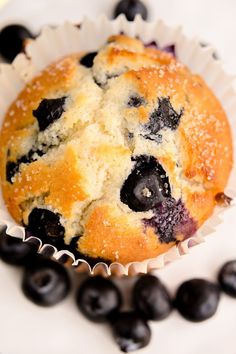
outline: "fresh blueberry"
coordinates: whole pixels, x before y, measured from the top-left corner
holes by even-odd
[[[222,289],[225,293],[235,298],[236,298],[236,260],[226,262],[220,270],[218,277],[219,282]]]
[[[78,290],[76,298],[77,304],[81,312],[90,320],[96,322],[105,322],[118,311],[121,305],[121,297],[120,293],[118,289],[111,281],[100,276],[97,276],[86,279]]]
[[[84,56],[80,59],[80,64],[88,68],[92,68],[94,61],[95,56],[96,58],[97,52],[92,52],[90,53],[89,53]]]
[[[177,129],[180,122],[180,119],[183,113],[183,109],[182,111],[181,109],[179,113],[176,112],[172,106],[170,101],[169,98],[159,98],[158,101],[158,108],[153,111],[150,116],[149,121],[148,123],[144,125],[144,132],[143,136],[147,139],[156,141],[155,140],[159,141],[159,138],[158,133],[161,129],[168,128],[172,130],[176,130]]]
[[[165,171],[155,158],[151,156],[142,155],[134,158],[133,159],[136,163],[133,170],[126,180],[122,187],[120,195],[121,201],[129,206],[129,208],[135,211],[147,211],[153,208],[157,205],[163,202],[166,197],[170,195],[170,186]]]
[[[10,236],[6,234],[6,229],[2,229],[0,232],[0,258],[5,262],[12,265],[17,265],[22,266],[27,264],[30,262],[37,252],[37,247],[31,243],[29,242],[24,242],[20,239],[15,237]]]
[[[176,307],[182,316],[188,320],[195,322],[200,322],[208,319],[214,315],[218,307],[219,302],[220,298],[220,291],[218,285],[203,279],[193,279],[183,283],[179,288],[176,295],[175,303]]]
[[[50,125],[55,121],[59,119],[65,110],[65,102],[67,97],[65,96],[59,98],[53,99],[43,99],[36,110],[33,110],[33,116],[37,119],[39,126],[40,131],[43,131]]]
[[[15,24],[11,25],[9,25],[3,28],[0,33],[0,53],[5,60],[11,62],[15,57],[18,54],[24,49],[24,43],[25,39],[29,38],[33,38],[33,36],[31,32],[25,27],[21,25]]]
[[[127,105],[130,107],[134,107],[137,108],[143,105],[145,102],[144,98],[139,96],[131,96],[128,101]]]
[[[148,320],[161,320],[167,317],[170,313],[172,309],[172,303],[171,298],[166,288],[158,278],[152,275],[144,275],[139,278],[134,287],[133,292],[133,302],[136,309],[142,316]]]
[[[136,15],[140,14],[143,19],[146,20],[148,15],[148,12],[146,7],[141,0],[122,0],[117,3],[117,4],[114,11],[114,18],[115,18],[121,14],[124,14],[129,21],[133,21],[134,20]]]
[[[119,312],[113,319],[111,323],[114,337],[116,342],[119,346],[120,350],[126,353],[138,350],[145,347],[149,344],[151,337],[151,331],[149,326],[147,322],[135,312]]]
[[[23,277],[22,284],[22,289],[26,297],[34,303],[41,306],[52,306],[58,303],[64,299],[68,295],[70,288],[70,280],[67,272],[64,266],[57,262],[50,259],[39,256],[34,259],[34,261],[25,270]]]
[[[63,239],[65,231],[64,227],[60,224],[60,215],[52,212],[52,211],[46,209],[34,208],[29,215],[27,229],[32,235],[41,239],[43,243],[48,243],[58,248],[59,249],[64,248],[64,241]]]

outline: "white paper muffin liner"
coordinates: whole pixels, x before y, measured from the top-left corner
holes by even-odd
[[[181,27],[169,27],[161,21],[151,23],[147,23],[137,16],[134,22],[128,22],[122,14],[116,20],[110,21],[104,15],[93,21],[85,18],[79,27],[68,22],[55,28],[45,27],[39,37],[35,40],[30,40],[26,48],[26,54],[19,54],[11,65],[5,64],[0,64],[0,128],[4,119],[5,114],[9,106],[23,88],[26,83],[48,65],[66,55],[82,51],[94,51],[100,48],[106,41],[109,36],[122,32],[131,36],[137,36],[145,43],[156,41],[160,48],[174,44],[177,58],[194,72],[200,74],[214,92],[224,107],[231,125],[233,138],[236,143],[236,95],[233,87],[234,77],[226,74],[220,61],[214,59],[212,55],[214,48],[209,46],[201,47],[199,39],[189,39],[183,33]],[[188,252],[191,247],[203,242],[206,236],[214,232],[216,226],[222,222],[222,214],[229,209],[216,207],[213,216],[198,230],[194,236],[173,247],[167,252],[153,259],[149,259],[141,262],[134,262],[124,265],[117,263],[113,263],[109,266],[104,263],[98,263],[92,268],[84,259],[76,259],[72,253],[66,250],[58,250],[53,246],[45,244],[35,237],[25,238],[25,230],[14,221],[6,209],[2,196],[0,191],[0,227],[6,227],[9,235],[21,238],[24,242],[33,241],[39,243],[39,252],[53,257],[63,262],[72,264],[79,271],[87,271],[93,274],[101,273],[105,275],[133,275],[140,272],[145,273],[152,270],[161,268],[166,264],[178,259]],[[236,196],[235,186],[236,178],[236,167],[234,166],[228,185],[226,193],[232,197]],[[234,157],[236,152],[236,144],[234,144]]]

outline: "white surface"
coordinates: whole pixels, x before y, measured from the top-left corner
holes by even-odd
[[[83,318],[77,310],[72,295],[63,303],[51,309],[44,309],[36,307],[24,298],[20,289],[20,271],[0,263],[0,354],[41,354],[45,353],[74,354],[94,353],[98,354],[119,353],[109,333],[109,329],[102,325],[94,325]],[[173,312],[169,319],[159,323],[151,323],[153,334],[152,343],[139,353],[148,354],[156,353],[165,354],[236,354],[235,335],[236,301],[223,295],[218,312],[213,319],[201,324],[192,324],[182,319],[177,313]],[[235,0],[170,0],[147,0],[151,9],[152,19],[162,18],[169,24],[182,24],[186,32],[209,41],[217,47],[228,71],[236,74],[236,51],[235,46],[236,26],[235,22],[236,6]],[[181,282],[189,278],[198,276],[214,279],[217,271],[223,262],[232,258],[236,258],[236,209],[232,208],[225,216],[225,222],[217,228],[217,232],[207,238],[207,242],[193,249],[189,255],[162,270],[158,274],[173,293]],[[18,21],[28,24],[33,30],[38,30],[42,24],[54,24],[69,18],[77,23],[85,14],[93,18],[102,12],[109,14],[115,0],[68,0],[64,1],[46,0],[15,0],[8,3],[0,12],[0,27],[9,22]],[[121,285],[128,286],[127,281],[121,281]]]

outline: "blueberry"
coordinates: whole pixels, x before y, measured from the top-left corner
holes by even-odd
[[[153,208],[157,205],[163,202],[166,197],[170,195],[170,187],[168,179],[164,170],[154,157],[150,156],[143,155],[133,158],[136,163],[133,170],[126,180],[121,190],[120,195],[121,201],[129,206],[129,208],[135,211],[147,211]]]
[[[131,96],[128,101],[127,105],[130,107],[134,107],[137,108],[143,105],[145,102],[144,98],[139,96]]]
[[[146,139],[153,140],[155,141],[156,139],[159,141],[158,133],[161,129],[168,128],[172,130],[176,130],[178,128],[180,121],[180,119],[183,113],[183,109],[178,113],[176,112],[172,106],[170,101],[169,98],[159,98],[158,101],[158,108],[153,111],[150,116],[149,121],[148,123],[143,126],[144,130],[144,134],[143,135]]]
[[[235,298],[236,298],[236,260],[226,262],[220,270],[218,277],[219,282],[221,287],[225,293]]]
[[[100,276],[97,276],[86,279],[78,290],[76,297],[77,304],[81,312],[90,320],[96,322],[105,322],[118,311],[121,305],[121,296],[119,291],[117,287],[108,279],[103,278]]]
[[[48,243],[55,246],[59,249],[64,248],[64,243],[63,239],[65,231],[64,227],[60,224],[60,215],[52,212],[52,211],[46,209],[34,208],[29,215],[28,220],[28,224],[27,229],[32,235],[41,239],[43,243]]]
[[[12,265],[17,265],[22,266],[28,264],[35,255],[37,252],[37,247],[31,243],[27,242],[23,242],[21,239],[7,235],[6,233],[6,229],[2,229],[0,232],[0,258],[5,262]]]
[[[34,261],[25,270],[23,277],[22,284],[22,290],[26,297],[34,303],[41,306],[52,306],[58,303],[64,299],[68,295],[70,288],[70,280],[67,272],[64,266],[57,262],[50,259],[39,256],[34,259]]]
[[[176,307],[182,316],[188,320],[195,322],[200,322],[208,319],[214,315],[217,309],[219,303],[220,295],[220,291],[218,285],[203,279],[193,279],[183,283],[179,288],[176,295],[175,303]]]
[[[37,119],[40,131],[43,131],[50,125],[55,121],[59,119],[65,110],[65,102],[67,97],[65,96],[59,98],[53,99],[43,99],[36,110],[33,110],[33,116]]]
[[[44,154],[43,152],[39,150],[35,151],[34,150],[30,150],[26,155],[24,155],[18,159],[17,158],[16,162],[12,161],[8,161],[6,165],[6,180],[12,184],[12,179],[19,171],[21,162],[22,163],[29,163],[33,161],[34,161],[34,155],[36,154],[40,156],[41,156]]]
[[[161,320],[167,317],[170,313],[172,309],[172,303],[171,298],[166,288],[158,278],[152,275],[144,275],[139,278],[134,287],[133,292],[133,300],[134,306],[139,313],[146,319],[155,320]]]
[[[134,312],[119,312],[116,316],[111,323],[114,337],[116,342],[120,348],[120,350],[126,353],[129,352],[135,351],[142,348],[146,347],[149,343],[151,338],[151,332],[150,328],[145,320],[136,313]]]
[[[6,165],[6,180],[10,183],[12,184],[12,177],[14,177],[14,176],[19,170],[19,163],[17,162],[12,161],[8,161]]]
[[[129,21],[133,21],[134,20],[136,15],[140,14],[143,19],[146,20],[148,15],[148,12],[146,7],[141,0],[122,0],[117,3],[117,4],[114,11],[114,18],[121,14],[124,14]]]
[[[144,225],[153,228],[158,236],[160,242],[164,243],[168,243],[176,241],[176,235],[181,234],[185,239],[189,237],[195,233],[197,229],[197,224],[195,220],[191,216],[188,210],[181,199],[177,200],[171,197],[168,197],[160,204],[156,206],[153,210],[153,218],[143,219]]]
[[[84,56],[80,59],[80,64],[88,68],[92,68],[94,61],[95,56],[96,58],[97,52],[92,52],[90,53],[89,53]]]
[[[23,49],[25,39],[28,38],[33,38],[33,36],[31,32],[25,27],[21,25],[15,24],[11,25],[9,25],[3,28],[0,33],[0,53],[4,59],[10,62],[14,59],[16,55],[20,53],[24,48]]]

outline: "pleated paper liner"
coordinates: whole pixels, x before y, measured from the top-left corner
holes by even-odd
[[[35,40],[30,40],[25,50],[26,54],[19,54],[11,65],[5,64],[0,64],[0,127],[9,106],[23,88],[25,84],[48,65],[66,55],[83,51],[96,51],[104,44],[109,36],[122,32],[131,36],[137,36],[145,43],[156,42],[160,48],[174,44],[177,58],[194,72],[201,75],[214,92],[224,107],[231,125],[234,142],[236,139],[236,96],[233,86],[234,78],[225,72],[221,62],[213,58],[214,47],[201,47],[199,39],[190,39],[184,35],[181,27],[171,28],[161,21],[147,23],[138,16],[134,22],[128,22],[123,15],[112,21],[103,16],[94,21],[85,18],[78,27],[68,22],[55,28],[45,27],[39,37]],[[113,263],[108,266],[104,263],[98,263],[91,267],[84,259],[76,259],[72,253],[66,250],[58,250],[52,245],[44,244],[34,236],[26,238],[25,230],[14,221],[6,209],[2,196],[0,194],[0,226],[6,227],[9,235],[21,238],[25,242],[37,242],[39,246],[39,252],[52,257],[67,265],[73,265],[77,271],[108,275],[114,274],[119,275],[134,275],[140,272],[144,273],[164,267],[168,263],[172,262],[189,252],[190,248],[204,241],[206,236],[214,232],[217,225],[223,221],[223,213],[229,209],[216,207],[213,216],[198,230],[194,236],[173,247],[167,252],[153,259],[149,259],[142,262],[134,262],[124,265],[117,263]],[[226,193],[232,197],[236,196],[235,188],[236,180],[236,169],[234,165]],[[236,151],[234,146],[234,157]]]

